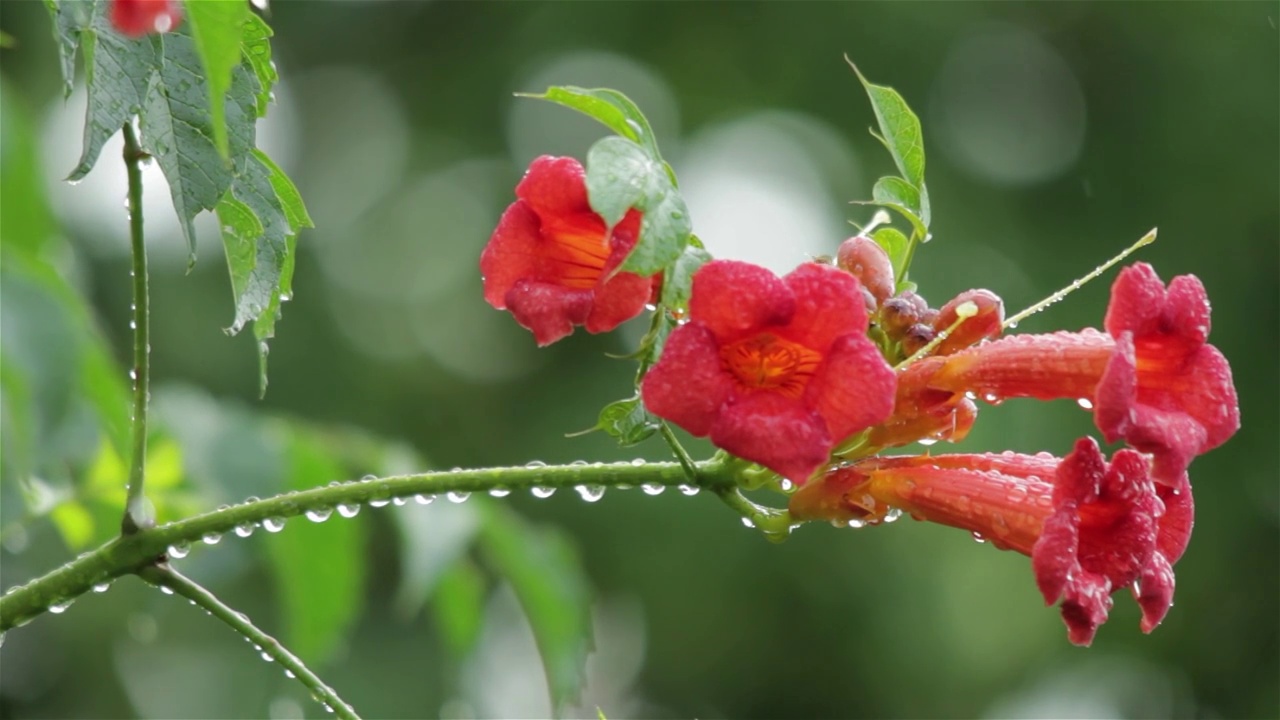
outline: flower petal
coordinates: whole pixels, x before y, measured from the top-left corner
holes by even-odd
[[[803,484],[828,458],[833,445],[831,436],[821,418],[798,402],[775,394],[762,392],[743,397],[727,405],[718,416],[711,429],[710,438],[715,445],[735,455],[760,464],[799,484]]]
[[[841,337],[832,344],[824,361],[805,392],[804,402],[822,417],[832,438],[839,440],[886,420],[893,413],[897,376],[873,343],[864,334],[849,334]]]
[[[506,295],[519,280],[534,276],[538,263],[537,251],[540,238],[539,221],[537,216],[525,202],[518,200],[506,209],[500,219],[498,225],[481,255],[480,266],[483,277],[485,300],[496,309],[503,310],[507,308]]]
[[[801,265],[782,279],[794,295],[796,310],[788,326],[780,331],[779,335],[823,353],[839,338],[852,332],[864,337],[869,323],[859,281],[849,273],[829,265],[808,262]]]
[[[573,157],[556,157],[543,155],[535,159],[514,191],[517,197],[527,202],[539,216],[557,216],[584,213],[594,213],[589,203],[585,182],[585,171],[581,164]]]
[[[681,427],[691,434],[702,438],[711,432],[713,422],[732,393],[733,382],[721,369],[718,345],[710,330],[694,322],[675,328],[667,339],[659,362],[648,371],[642,382],[642,400],[649,411]]]
[[[571,289],[555,284],[521,279],[505,295],[505,305],[520,325],[532,331],[539,346],[546,346],[572,333],[573,326],[584,323],[591,309],[593,292],[586,290]]]
[[[726,344],[767,327],[787,324],[796,312],[796,301],[791,291],[784,282],[766,268],[743,262],[727,260],[714,260],[701,267],[694,275],[689,306],[690,318],[710,329],[721,344]]]

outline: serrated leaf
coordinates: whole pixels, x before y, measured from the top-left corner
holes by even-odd
[[[604,407],[600,413],[596,427],[618,440],[620,445],[625,447],[636,444],[650,437],[659,429],[659,419],[647,411],[640,399],[638,396],[614,402]]]
[[[204,70],[214,143],[223,158],[229,158],[227,131],[225,116],[226,94],[231,87],[233,69],[240,65],[242,52],[242,25],[250,14],[248,3],[236,1],[227,2],[191,2],[184,6],[197,52]]]
[[[479,639],[483,624],[484,595],[486,587],[484,575],[474,563],[464,558],[455,563],[441,573],[432,596],[431,611],[437,629],[450,653],[459,661],[466,657]]]
[[[104,4],[96,8],[87,26],[75,30],[79,38],[86,68],[87,101],[83,151],[80,160],[66,179],[74,182],[83,178],[95,165],[104,144],[134,116],[142,111],[161,55],[155,36],[136,39],[128,39],[112,31],[106,23]]]
[[[60,67],[64,83],[64,97],[69,97],[74,87],[76,53],[79,47],[81,29],[90,25],[94,11],[94,2],[90,0],[45,0],[45,5],[51,16],[54,39],[58,46],[60,59]]]
[[[261,150],[256,149],[252,152],[256,158],[270,170],[270,181],[280,202],[290,226],[295,232],[304,227],[314,227],[314,224],[296,187],[284,171]]]
[[[660,155],[654,134],[646,118],[636,105],[623,94],[615,90],[605,88],[589,89],[573,86],[552,86],[542,95],[528,94],[517,94],[523,97],[547,100],[578,111],[600,122],[617,134],[642,146],[651,158],[660,159]]]
[[[529,526],[524,520],[503,506],[486,503],[480,537],[485,556],[496,570],[512,587],[530,623],[546,673],[553,709],[557,710],[578,697],[583,683],[586,658],[592,646],[592,631],[588,585],[577,555],[564,533],[553,528]]]
[[[851,66],[866,90],[869,97],[880,128],[880,138],[890,152],[903,177],[916,188],[924,188],[925,157],[922,134],[919,119],[901,96],[893,88],[871,84],[851,61]]]
[[[262,18],[250,12],[242,27],[241,47],[243,55],[250,65],[258,81],[258,88],[256,96],[256,116],[261,117],[265,116],[272,98],[272,89],[278,80],[278,74],[271,57],[270,39],[273,35],[272,30]]]
[[[661,304],[672,310],[685,309],[691,292],[692,277],[701,267],[712,259],[712,255],[703,248],[700,241],[693,237],[690,243],[664,274],[661,296]]]
[[[351,625],[358,617],[363,601],[364,571],[364,536],[360,523],[334,514],[328,521],[315,524],[299,516],[266,544],[273,570],[285,631],[285,644],[308,663],[319,663],[331,656]],[[342,467],[329,456],[323,443],[291,430],[286,437],[288,461],[288,489],[305,489],[320,486],[344,475]]]
[[[896,278],[900,283],[905,275],[910,247],[910,241],[901,231],[891,227],[883,227],[874,231],[871,236],[880,247],[888,254]]]

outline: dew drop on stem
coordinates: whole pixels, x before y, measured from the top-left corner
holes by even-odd
[[[69,608],[74,601],[73,599],[68,599],[59,603],[55,603],[49,606],[49,612],[56,614],[62,614]]]
[[[689,484],[681,484],[678,489],[684,496],[695,496],[700,492],[700,488],[698,486]]]
[[[344,518],[353,518],[357,516],[360,510],[361,506],[357,504],[339,503],[336,507],[337,512]]]
[[[511,493],[510,489],[503,487],[494,487],[489,490],[488,493],[491,497],[498,498],[502,498],[507,496]]]
[[[405,506],[408,502],[408,498],[400,496],[392,497],[392,502],[394,506],[400,507]]]
[[[305,515],[309,521],[318,523],[323,522],[331,516],[332,512],[332,508],[325,506],[321,506],[306,510]]]
[[[284,517],[270,517],[263,520],[262,526],[266,531],[273,533],[279,532],[284,528],[286,521]]]
[[[551,497],[556,492],[556,488],[552,487],[534,486],[529,489],[534,498],[545,499]]]
[[[235,526],[234,531],[236,535],[242,538],[247,538],[253,534],[255,527],[253,523],[243,523]]]
[[[666,489],[665,486],[659,483],[645,483],[641,485],[642,490],[646,495],[653,496],[659,495]]]
[[[95,593],[104,593],[109,589],[111,585],[111,581],[105,581],[93,585],[91,590]]]
[[[462,491],[450,491],[445,495],[449,501],[456,504],[465,502],[470,496],[470,492]]]
[[[605,487],[598,485],[579,485],[574,488],[584,501],[591,503],[599,501],[604,495],[605,491]]]
[[[215,545],[219,543],[223,536],[219,533],[213,532],[209,532],[202,535],[202,542],[207,545]]]
[[[180,559],[186,557],[190,551],[190,544],[184,541],[169,546],[167,553],[171,559]]]
[[[436,500],[436,496],[432,494],[416,494],[414,497],[415,502],[420,505],[429,505]]]
[[[164,594],[169,595],[173,595],[175,594],[173,589],[165,585],[159,585],[159,590]]]

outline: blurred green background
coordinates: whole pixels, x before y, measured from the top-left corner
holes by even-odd
[[[272,346],[270,392],[258,402],[252,339],[224,336],[233,308],[215,222],[203,218],[199,265],[184,275],[185,249],[157,167],[147,168],[146,219],[153,264],[153,363],[158,415],[182,448],[184,502],[201,509],[283,487],[247,418],[270,414],[360,430],[398,442],[440,467],[666,456],[656,441],[622,452],[601,435],[563,437],[592,424],[599,406],[627,394],[633,366],[603,356],[628,351],[643,329],[571,338],[543,351],[511,319],[482,303],[477,258],[525,165],[539,153],[582,155],[603,130],[565,110],[511,96],[555,84],[616,87],[646,110],[685,190],[697,232],[717,256],[750,259],[784,272],[809,255],[828,253],[870,213],[852,205],[892,163],[866,131],[875,118],[841,55],[846,52],[871,80],[898,88],[924,122],[935,239],[918,253],[912,276],[935,307],[964,288],[990,287],[1016,311],[1073,280],[1158,225],[1160,241],[1140,254],[1166,278],[1192,272],[1204,280],[1215,308],[1212,340],[1232,362],[1242,410],[1242,432],[1191,467],[1199,514],[1194,538],[1178,569],[1176,605],[1153,636],[1140,634],[1137,607],[1123,592],[1091,650],[1069,646],[1056,609],[1043,608],[1025,558],[975,543],[961,532],[909,522],[858,531],[809,526],[778,547],[747,530],[713,498],[613,492],[591,507],[572,496],[504,500],[532,521],[563,527],[578,549],[594,592],[596,644],[580,714],[622,717],[1280,717],[1280,465],[1277,461],[1280,328],[1280,7],[1275,3],[466,3],[274,2],[270,11],[282,84],[259,141],[296,179],[318,227],[301,235],[295,291]],[[9,635],[0,651],[2,717],[320,717],[324,711],[221,626],[130,579]],[[366,510],[342,532],[369,541],[358,570],[316,586],[363,599],[363,611],[318,668],[367,717],[536,717],[550,707],[531,633],[504,584],[477,588],[486,612],[472,644],[451,653],[438,613],[398,597],[416,536],[426,565],[458,555],[448,544],[475,524],[465,507]],[[83,184],[58,183],[79,155],[84,89],[63,102],[48,18],[40,2],[4,2],[0,25],[19,45],[3,52],[5,162],[28,153],[45,187],[4,185],[3,210],[11,218],[43,191],[57,216],[54,230],[7,223],[6,233],[52,232],[70,243],[59,267],[88,298],[122,368],[128,355],[128,249],[118,137]],[[275,632],[283,624],[267,559],[294,531],[230,541],[182,560],[184,568]],[[1093,425],[1074,404],[1021,401],[984,409],[966,449],[1064,452]],[[57,372],[67,342],[6,275],[3,349]],[[74,555],[47,519],[5,533],[0,580],[8,588]],[[1109,278],[1022,324],[1030,332],[1100,325]],[[46,451],[83,459],[96,436],[77,420]],[[22,500],[5,481],[5,528],[22,519]]]

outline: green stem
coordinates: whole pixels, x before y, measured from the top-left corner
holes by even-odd
[[[691,479],[695,478],[697,474],[696,462],[692,459],[676,437],[668,424],[664,421],[659,421],[660,433],[681,466],[685,471],[687,477]]]
[[[130,222],[133,291],[132,324],[134,342],[133,353],[133,383],[132,446],[125,509],[121,524],[121,533],[128,535],[155,524],[147,509],[144,494],[145,467],[147,436],[147,413],[149,397],[149,312],[148,271],[143,229],[141,162],[146,156],[139,144],[131,124],[127,123],[123,126],[124,144],[123,156],[128,176],[128,211]]]
[[[238,528],[251,530],[269,520],[269,527],[311,510],[331,510],[347,514],[365,504],[418,495],[435,496],[450,493],[480,493],[496,490],[516,491],[536,488],[611,487],[653,484],[667,486],[692,485],[719,493],[735,484],[734,468],[720,459],[696,463],[692,480],[679,463],[611,464],[517,467],[434,472],[344,483],[283,494],[263,500],[252,501],[124,535],[0,597],[0,632],[25,624],[46,611],[50,605],[61,603],[87,593],[93,586],[142,569],[160,559],[170,546],[197,543],[207,537],[220,537]]]
[[[171,590],[175,593],[190,600],[246,638],[292,674],[301,683],[310,690],[317,701],[322,703],[338,717],[347,720],[360,720],[355,710],[307,667],[304,663],[277,640],[254,625],[247,616],[232,609],[205,588],[166,564],[158,564],[141,569],[138,573],[141,578],[151,583]]]

